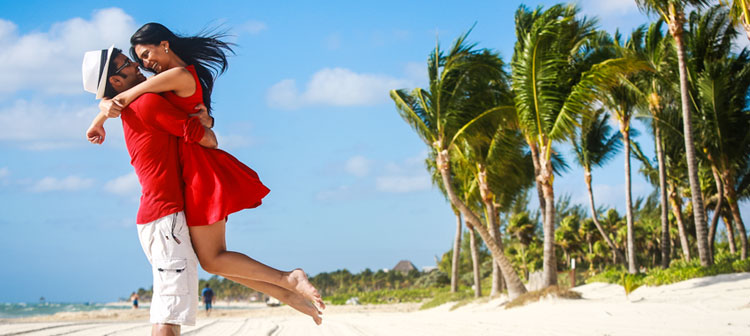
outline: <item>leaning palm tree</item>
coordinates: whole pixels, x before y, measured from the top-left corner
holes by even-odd
[[[738,55],[731,55],[732,43],[737,33],[730,21],[729,13],[721,7],[713,7],[704,12],[692,12],[689,18],[688,51],[694,56],[689,68],[693,84],[692,91],[698,117],[695,122],[697,143],[705,154],[708,165],[714,177],[718,194],[712,227],[715,227],[724,198],[728,203],[738,228],[742,248],[741,259],[747,258],[748,248],[747,238],[737,204],[734,177],[736,173],[736,167],[746,165],[750,155],[749,140],[750,126],[750,117],[747,113],[747,93],[750,86],[750,54],[746,48]]]
[[[474,49],[475,45],[469,45],[464,42],[468,34],[459,37],[446,56],[437,45],[428,60],[429,90],[418,88],[409,93],[404,90],[392,90],[390,94],[396,105],[397,110],[401,116],[436,154],[436,163],[451,203],[462,212],[466,222],[471,224],[477,231],[489,249],[495,261],[499,264],[508,287],[509,297],[514,298],[526,292],[526,289],[501,248],[475,211],[459,198],[453,186],[451,168],[452,162],[451,151],[455,149],[457,142],[457,136],[462,128],[476,119],[490,115],[494,112],[512,109],[512,106],[504,107],[496,107],[488,111],[467,110],[462,107],[471,93],[466,90],[469,80],[476,76],[484,76],[489,72],[502,72],[502,63],[497,55]]]
[[[450,287],[450,292],[454,293],[458,291],[458,281],[459,277],[462,231],[462,218],[461,213],[455,206],[451,206],[456,218],[456,233],[452,253]],[[432,184],[438,187],[448,202],[450,201],[439,170],[435,164],[436,153],[430,152],[425,160],[425,165],[431,176]],[[455,183],[454,187],[465,200],[470,196],[472,187],[470,179],[467,177],[464,171],[459,168],[453,170],[454,175],[451,180]],[[476,284],[475,289],[477,297],[481,296],[481,284]],[[471,246],[472,248],[472,257],[475,253],[475,243],[472,238]],[[473,229],[468,224],[472,237],[474,236]],[[473,268],[478,272],[478,267]]]
[[[631,60],[619,58],[611,60],[611,54],[598,46],[602,35],[595,30],[595,22],[579,15],[580,10],[574,6],[555,5],[544,11],[541,6],[532,12],[522,5],[516,13],[516,30],[517,40],[511,65],[512,71],[512,85],[519,125],[532,153],[537,189],[540,196],[540,206],[543,210],[544,257],[543,266],[543,286],[555,285],[557,277],[554,239],[555,219],[552,154],[552,143],[568,141],[574,133],[579,117],[586,117],[594,109],[593,104],[602,89],[619,81],[619,73],[629,73],[634,67]]]
[[[705,216],[705,209],[701,193],[692,127],[692,116],[690,103],[687,64],[684,41],[685,7],[690,6],[703,6],[708,4],[709,0],[635,0],[638,8],[647,13],[657,13],[668,24],[670,33],[673,37],[678,59],[678,63],[682,108],[685,150],[688,169],[688,179],[690,185],[696,231],[696,237],[700,260],[703,266],[710,266],[713,262],[708,251],[707,232],[707,226]]]
[[[609,115],[602,110],[598,110],[592,118],[584,119],[581,124],[580,130],[572,142],[576,160],[579,165],[584,169],[584,173],[589,199],[592,220],[596,228],[612,251],[613,255],[613,259],[615,263],[625,263],[626,259],[622,253],[616,246],[604,229],[599,221],[595,204],[592,186],[592,168],[602,166],[611,160],[617,153],[622,146],[621,137],[617,134],[613,134],[609,122]]]

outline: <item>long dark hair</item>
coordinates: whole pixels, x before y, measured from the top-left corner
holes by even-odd
[[[168,41],[171,50],[177,54],[186,63],[194,66],[203,90],[203,101],[209,112],[211,112],[211,95],[215,79],[228,68],[227,53],[234,54],[232,43],[221,41],[229,35],[223,32],[204,31],[195,36],[178,36],[161,24],[152,22],[144,25],[132,35],[130,41],[131,45],[130,52],[133,58],[143,67],[143,63],[136,53],[133,46],[140,44],[158,45],[163,41]]]

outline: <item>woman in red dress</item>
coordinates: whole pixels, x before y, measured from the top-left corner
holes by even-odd
[[[227,216],[240,210],[260,206],[262,198],[270,191],[260,182],[257,173],[223,150],[205,148],[195,144],[180,143],[180,149],[185,187],[185,212],[194,249],[204,270],[269,294],[276,293],[282,301],[286,298],[289,304],[304,313],[312,316],[316,323],[320,323],[319,311],[310,302],[317,304],[321,309],[325,307],[319,294],[301,269],[284,272],[265,265],[243,254],[226,250],[225,229]],[[206,126],[212,127],[210,96],[215,78],[227,68],[226,52],[232,52],[230,45],[220,40],[224,35],[182,37],[176,35],[159,23],[148,23],[139,29],[131,38],[131,56],[139,62],[142,68],[157,73],[146,81],[118,95],[111,100],[102,100],[99,108],[109,116],[119,115],[121,109],[145,93],[160,93],[174,105],[189,114],[198,116]],[[92,125],[102,126],[103,120],[96,119]]]

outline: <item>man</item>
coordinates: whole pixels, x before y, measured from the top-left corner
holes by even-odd
[[[203,301],[205,305],[205,309],[208,316],[210,313],[212,309],[212,302],[214,295],[214,291],[210,288],[208,283],[206,283],[204,288],[201,294],[202,294]]]
[[[143,249],[152,266],[154,291],[151,303],[150,317],[153,335],[180,335],[180,325],[194,325],[198,304],[198,284],[197,269],[198,261],[192,246],[183,210],[184,204],[184,188],[178,154],[178,141],[196,142],[203,146],[215,148],[217,144],[215,134],[208,128],[202,125],[198,117],[190,117],[170,104],[161,96],[154,94],[144,94],[122,110],[121,117],[126,145],[142,189],[141,200],[136,220],[139,238]],[[137,65],[112,46],[106,50],[86,52],[83,63],[83,75],[84,89],[96,94],[96,98],[109,98],[142,82],[145,78],[139,71]],[[96,137],[103,137],[104,133],[100,126],[93,124],[87,132],[90,142],[97,142]]]

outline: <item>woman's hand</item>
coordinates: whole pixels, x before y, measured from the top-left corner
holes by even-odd
[[[87,139],[90,143],[95,144],[101,144],[105,141],[106,134],[105,130],[102,125],[92,124],[89,128],[86,133]]]
[[[100,111],[109,118],[115,118],[119,117],[123,108],[123,104],[118,100],[117,96],[112,99],[102,99],[99,104]]]
[[[190,117],[195,117],[195,116],[199,117],[200,121],[202,125],[208,128],[213,128],[214,124],[214,118],[209,115],[207,109],[204,104],[197,104],[194,109],[198,112],[197,113],[189,114]]]

